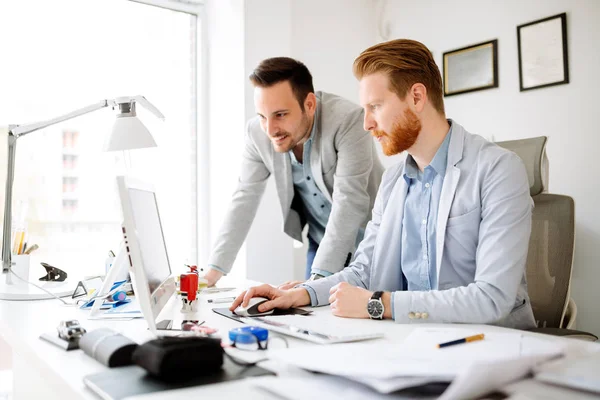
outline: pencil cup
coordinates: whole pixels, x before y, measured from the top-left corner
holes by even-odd
[[[11,268],[14,273],[19,277],[26,280],[29,280],[30,255],[11,255],[11,264],[12,264]]]

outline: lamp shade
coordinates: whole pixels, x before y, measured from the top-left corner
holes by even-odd
[[[156,143],[148,129],[144,125],[136,116],[121,116],[116,118],[112,131],[105,141],[103,150],[106,152],[113,151],[118,151],[153,147],[157,147]]]

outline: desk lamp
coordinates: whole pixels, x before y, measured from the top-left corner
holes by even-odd
[[[38,289],[32,290],[30,285],[13,278],[11,270],[13,264],[11,257],[12,194],[14,174],[17,139],[30,133],[41,129],[109,106],[118,111],[112,131],[104,143],[104,151],[122,151],[141,148],[156,147],[156,143],[148,130],[136,116],[136,102],[146,108],[159,118],[164,119],[163,114],[143,96],[133,96],[104,100],[53,119],[27,125],[10,125],[8,132],[8,159],[2,239],[2,273],[0,277],[0,299],[11,300],[34,300],[50,298],[53,296]],[[59,283],[50,282],[42,287],[54,295],[61,297],[73,293],[73,288],[63,282]]]

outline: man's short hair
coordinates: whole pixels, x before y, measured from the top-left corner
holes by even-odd
[[[421,83],[426,87],[428,98],[437,111],[444,114],[444,107],[441,75],[438,67],[433,58],[432,54],[426,46],[417,41],[406,39],[397,39],[372,46],[362,52],[354,61],[353,70],[354,75],[360,80],[364,76],[379,72],[387,73],[390,83],[390,90],[396,93],[402,101],[405,98],[410,88],[416,83]]]
[[[281,82],[288,81],[297,100],[300,106],[302,111],[304,111],[304,101],[309,93],[314,93],[314,89],[312,81],[312,76],[306,66],[299,61],[288,57],[276,57],[263,60],[254,70],[249,77],[250,81],[256,86],[263,87],[269,87]]]

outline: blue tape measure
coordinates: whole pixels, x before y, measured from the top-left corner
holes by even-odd
[[[233,345],[238,348],[243,349],[251,350],[266,349],[266,346],[268,338],[268,330],[257,326],[246,326],[244,327],[236,328],[229,331],[229,338]]]

